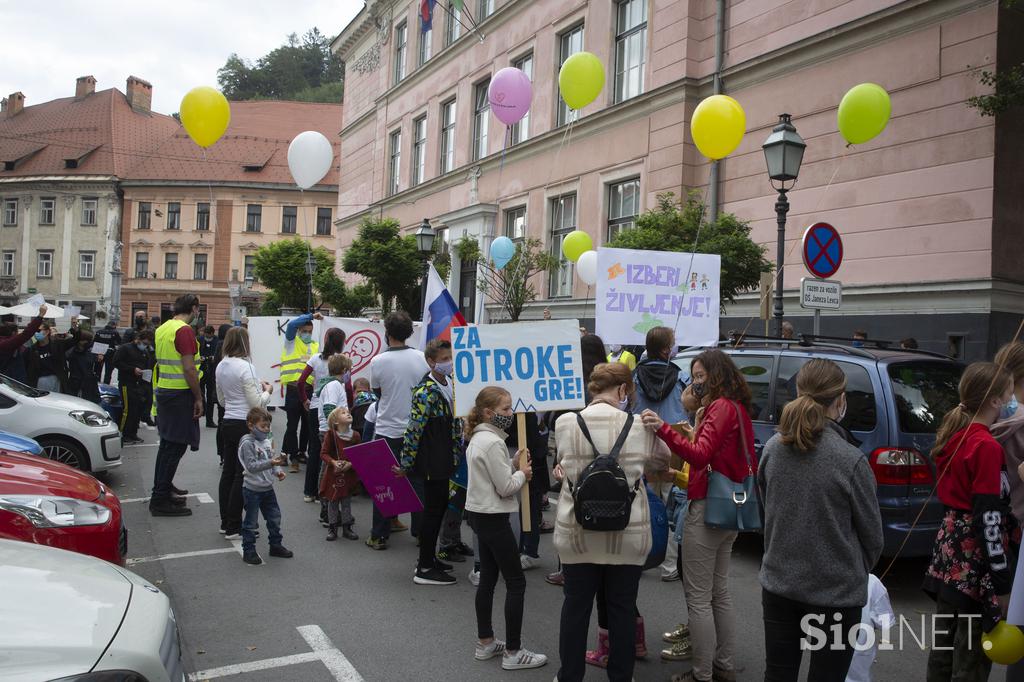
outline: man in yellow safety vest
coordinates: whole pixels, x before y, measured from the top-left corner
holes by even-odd
[[[195,294],[184,294],[175,301],[173,317],[159,326],[155,334],[156,373],[155,400],[157,407],[157,423],[160,441],[155,464],[153,492],[150,502],[150,512],[155,516],[188,516],[193,512],[185,504],[184,492],[173,487],[173,479],[180,461],[187,449],[199,450],[199,419],[204,413],[204,403],[200,388],[199,347],[194,330],[188,325],[198,315],[199,299]]]
[[[319,352],[319,344],[313,340],[313,320],[323,320],[321,313],[307,314],[299,316],[289,322],[286,328],[285,339],[280,359],[280,381],[285,390],[285,410],[287,417],[287,424],[281,447],[281,452],[288,455],[291,463],[290,472],[295,473],[300,472],[300,463],[307,460],[307,451],[312,445],[314,451],[308,453],[309,457],[319,457],[319,449],[314,441],[310,441],[310,430],[319,428],[318,423],[314,425],[310,423],[310,413],[302,401],[297,388],[297,381],[310,358]],[[312,387],[314,379],[311,374],[306,382]]]

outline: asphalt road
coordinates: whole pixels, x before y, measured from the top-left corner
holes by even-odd
[[[551,680],[556,675],[560,590],[545,583],[543,575],[557,566],[550,535],[542,536],[542,567],[529,572],[523,637],[525,647],[550,655],[548,666],[534,671],[505,672],[497,659],[479,663],[472,658],[475,635],[474,589],[465,577],[472,563],[456,564],[456,586],[417,586],[411,581],[417,550],[408,532],[393,535],[389,551],[373,552],[362,543],[369,529],[372,508],[364,496],[352,504],[361,541],[325,542],[316,505],[302,503],[302,475],[291,475],[276,487],[283,512],[284,543],[296,553],[293,559],[271,559],[266,552],[266,531],[257,546],[266,563],[258,568],[243,564],[238,547],[218,535],[217,486],[220,471],[214,448],[214,430],[204,428],[201,451],[186,454],[175,483],[189,490],[193,517],[151,518],[143,501],[124,503],[131,568],[169,594],[179,623],[186,671],[213,673],[196,679],[216,679],[234,671],[233,679],[277,681],[334,680],[364,680],[413,681]],[[740,680],[760,680],[763,668],[764,647],[757,573],[761,551],[757,537],[745,536],[736,544],[730,584],[738,619],[737,662]],[[635,680],[666,680],[689,665],[659,661],[660,634],[686,618],[681,583],[662,583],[656,570],[643,574],[638,605],[646,620],[649,658],[636,666]],[[931,614],[935,607],[919,590],[925,560],[900,560],[885,579],[896,613],[907,617],[920,639],[922,614]],[[129,500],[148,496],[156,445],[126,448],[123,466],[105,477],[120,498]],[[873,670],[876,681],[923,679],[927,655],[905,630],[903,651],[881,652]],[[501,605],[503,590],[499,583],[495,611],[497,636],[502,637]],[[143,429],[140,433],[148,443],[156,443],[156,432]],[[602,670],[590,669],[587,680],[606,679]],[[464,540],[471,542],[470,530],[464,527]]]

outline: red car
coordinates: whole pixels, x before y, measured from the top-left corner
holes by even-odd
[[[68,550],[97,557],[123,566],[127,549],[127,532],[123,524],[120,502],[114,493],[94,477],[75,468],[35,455],[0,448],[0,538],[19,540]]]

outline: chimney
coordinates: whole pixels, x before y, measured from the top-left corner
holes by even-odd
[[[23,110],[25,97],[23,93],[19,91],[11,94],[8,96],[7,101],[6,113],[8,118],[12,118]]]
[[[152,85],[148,82],[134,76],[128,76],[126,88],[127,101],[134,110],[147,113],[151,111],[152,89]]]
[[[75,99],[81,99],[95,92],[96,79],[91,75],[77,78],[76,83]]]

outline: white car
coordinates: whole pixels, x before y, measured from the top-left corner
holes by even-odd
[[[180,653],[179,633],[168,598],[149,582],[127,570],[100,559],[55,548],[11,540],[0,540],[0,584],[5,588],[0,617],[0,679],[9,682],[103,682],[114,679],[153,682],[183,682],[185,678]]]
[[[0,374],[0,429],[36,440],[42,447],[46,457],[85,471],[96,473],[121,465],[122,440],[118,427],[99,405],[77,397],[35,389]]]

